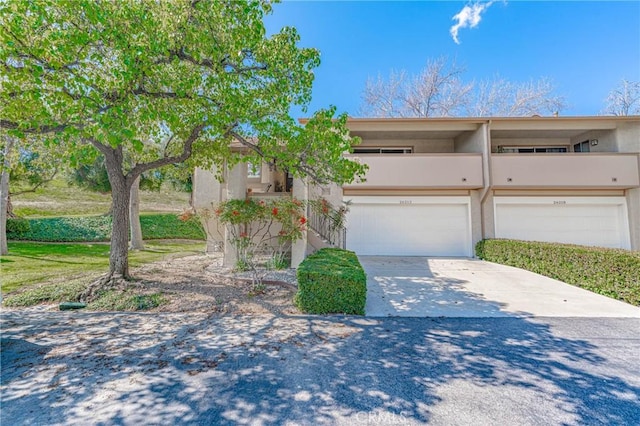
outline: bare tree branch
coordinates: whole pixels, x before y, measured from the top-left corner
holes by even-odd
[[[606,102],[606,106],[605,113],[618,116],[636,115],[640,115],[640,81],[631,81],[623,79],[616,88],[609,92]]]
[[[462,78],[465,69],[453,63],[450,64],[445,57],[428,62],[425,68],[418,74],[409,77],[405,71],[392,71],[387,81],[378,76],[377,80],[368,79],[363,94],[363,104],[361,108],[362,115],[378,117],[443,117],[467,115],[472,116],[527,116],[537,114],[550,114],[562,110],[565,106],[564,98],[553,93],[555,89],[548,79],[544,78],[526,83],[514,83],[503,79],[497,78],[492,81],[483,81],[477,84],[473,82],[465,82]]]

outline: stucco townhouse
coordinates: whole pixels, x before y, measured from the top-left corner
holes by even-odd
[[[352,135],[360,137],[362,141],[349,156],[370,166],[365,181],[342,186],[315,186],[289,178],[286,172],[241,164],[223,172],[223,182],[216,181],[213,171],[196,170],[194,201],[196,208],[202,209],[228,198],[288,196],[292,194],[300,199],[324,198],[336,207],[349,203],[344,240],[334,242],[362,255],[474,256],[474,245],[483,238],[505,238],[566,243],[640,250],[640,116],[552,117],[501,118],[349,119],[348,126]],[[311,252],[328,242],[311,226],[305,237],[292,247],[292,262],[294,267]],[[211,217],[205,225],[220,232],[210,232],[209,249],[224,239],[224,231]]]

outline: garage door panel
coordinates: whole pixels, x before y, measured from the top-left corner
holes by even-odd
[[[392,255],[469,256],[470,235],[468,222],[468,205],[455,203],[447,204],[387,204],[354,202],[350,208],[347,225],[347,248],[361,255]]]
[[[537,200],[532,197],[522,197],[522,202],[518,202],[517,198],[511,197],[504,201],[496,196],[496,237],[534,241],[543,241],[596,246],[618,248],[629,248],[629,242],[624,199],[615,199],[611,197],[604,200],[598,197],[563,200],[559,202],[548,199]]]

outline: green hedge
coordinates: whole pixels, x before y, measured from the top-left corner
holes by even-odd
[[[7,236],[12,235],[20,235],[26,233],[30,231],[30,224],[28,220],[20,218],[16,218],[14,219],[8,218],[6,224],[6,230]]]
[[[509,240],[482,240],[476,246],[476,253],[479,258],[489,261],[525,269],[543,275],[604,295],[635,305],[640,307],[640,253],[617,249],[611,249],[563,244]]]
[[[111,216],[84,216],[80,217],[58,217],[35,219],[8,219],[7,224],[7,239],[12,240],[47,242],[92,242],[109,241],[111,232],[112,222]],[[151,214],[149,215],[141,215],[140,220],[144,239],[182,239],[203,240],[207,238],[200,222],[195,216],[183,221],[176,214]]]
[[[334,248],[325,248],[306,258],[297,269],[298,289],[294,302],[299,309],[307,313],[319,314],[338,313],[364,315],[364,311],[366,299],[366,275],[356,256],[353,252]]]

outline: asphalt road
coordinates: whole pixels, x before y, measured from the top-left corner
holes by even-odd
[[[200,315],[105,314],[40,312],[2,312],[1,425],[139,424],[364,425],[636,425],[640,424],[640,320],[607,318],[399,318],[379,319],[348,317],[207,317]]]

